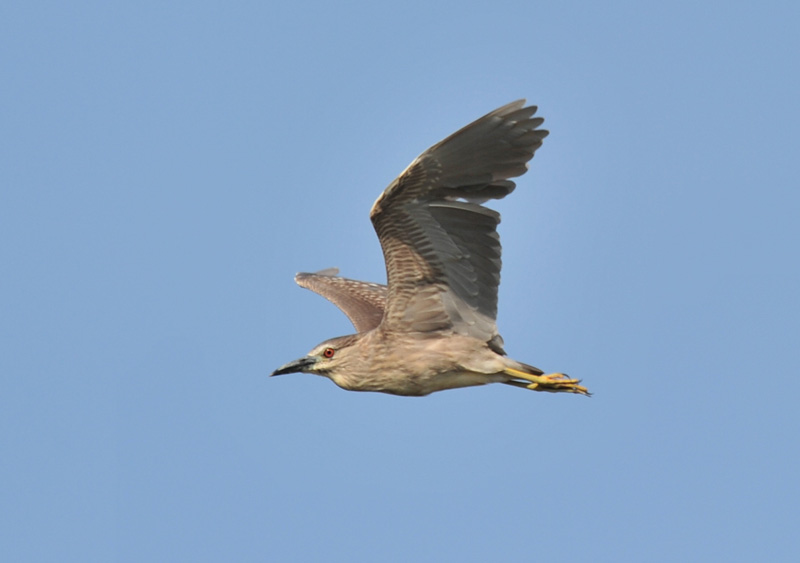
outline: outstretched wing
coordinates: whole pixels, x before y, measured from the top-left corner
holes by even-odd
[[[388,294],[382,327],[389,331],[418,332],[449,330],[500,344],[496,326],[497,296],[501,265],[501,247],[496,227],[500,220],[499,213],[481,205],[485,200],[505,198],[516,186],[510,179],[526,173],[527,164],[549,132],[537,128],[543,123],[543,118],[535,117],[536,106],[524,107],[523,99],[500,108],[473,122],[421,154],[385,190],[372,207],[370,216],[382,246],[387,268]]]
[[[333,268],[315,273],[298,273],[295,277],[296,284],[315,292],[335,304],[351,321],[359,333],[371,330],[379,325],[383,316],[388,291],[386,286],[378,284],[353,280],[336,276],[339,270]]]

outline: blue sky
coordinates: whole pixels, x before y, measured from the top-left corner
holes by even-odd
[[[6,2],[0,9],[0,498],[0,544],[6,561],[791,561],[798,559],[798,350],[800,346],[800,197],[798,193],[800,8],[793,2],[498,2],[192,3]],[[383,282],[383,261],[367,212],[380,191],[421,151],[477,117],[521,96],[538,105],[551,133],[513,195],[498,204],[505,255],[498,324],[511,357],[582,378],[595,397],[538,394],[500,385],[444,392],[420,399],[345,392],[323,378],[302,374],[270,379],[268,373],[325,339],[353,331],[336,307],[293,284],[293,273],[337,266],[345,276]]]

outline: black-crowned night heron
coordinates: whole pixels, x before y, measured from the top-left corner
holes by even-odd
[[[333,302],[349,317],[358,333],[327,340],[311,350],[307,356],[280,367],[272,375],[300,372],[324,375],[346,390],[381,392],[418,397],[442,390],[497,382],[538,391],[589,394],[579,381],[560,373],[546,374],[538,368],[507,358],[496,325],[497,299],[501,265],[501,247],[496,229],[500,219],[499,213],[480,205],[490,199],[502,199],[516,187],[509,179],[522,175],[548,132],[539,128],[544,119],[534,116],[537,108],[519,100],[491,112],[422,153],[386,189],[372,206],[370,217],[382,245],[387,271],[387,286],[337,277],[337,270],[297,274],[296,282]]]

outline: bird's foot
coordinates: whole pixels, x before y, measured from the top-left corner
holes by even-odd
[[[529,389],[537,391],[554,392],[565,392],[586,395],[590,395],[586,387],[579,384],[581,380],[572,378],[562,373],[552,373],[538,376],[529,376],[533,381],[526,386]]]
[[[512,384],[532,390],[544,392],[551,392],[555,393],[560,392],[572,393],[590,396],[591,394],[586,387],[580,385],[581,380],[571,378],[565,374],[561,373],[555,373],[539,375],[535,375],[509,368],[505,372],[518,379],[523,379],[527,383],[516,382]]]

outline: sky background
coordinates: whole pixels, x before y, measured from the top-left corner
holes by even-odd
[[[800,6],[797,2],[404,2],[3,2],[0,10],[0,559],[6,561],[800,561],[798,362],[800,351],[800,197],[798,193]],[[494,205],[503,215],[504,266],[498,323],[511,357],[583,379],[593,398],[528,392],[502,385],[455,390],[419,399],[345,392],[326,379],[304,374],[269,379],[268,373],[327,338],[353,332],[346,318],[331,304],[294,284],[293,273],[337,266],[346,277],[384,282],[384,264],[367,212],[381,191],[421,151],[484,113],[522,96],[537,106],[551,132],[512,196]]]

